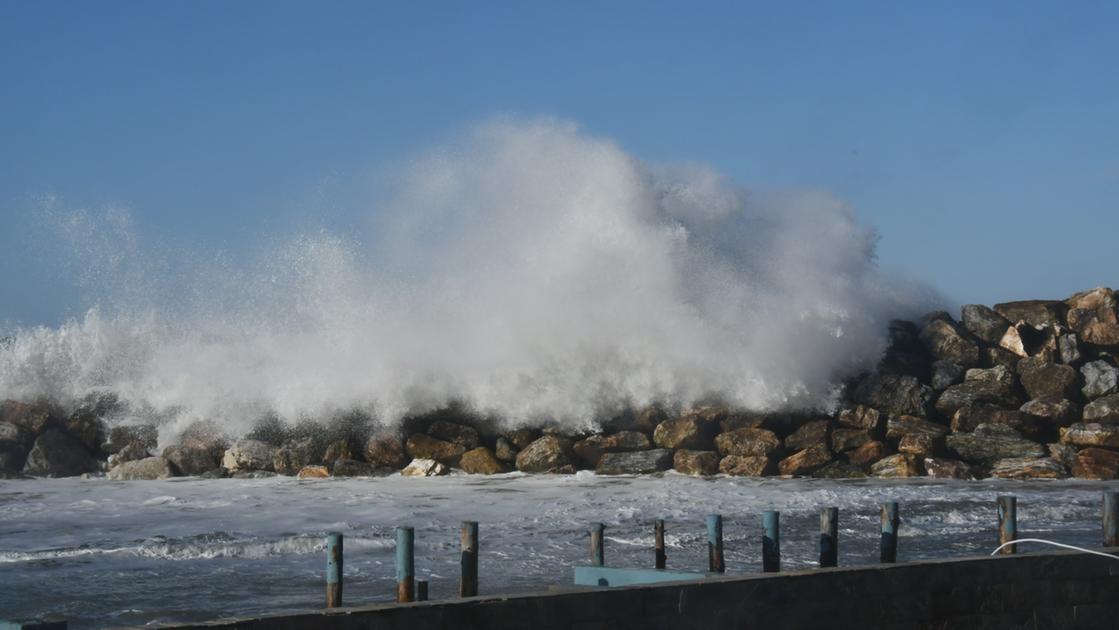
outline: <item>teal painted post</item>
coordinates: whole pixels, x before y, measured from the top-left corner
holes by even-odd
[[[416,601],[428,601],[428,584],[427,580],[415,580]]]
[[[414,601],[414,529],[410,527],[396,527],[396,569],[397,591],[397,601],[403,603]]]
[[[780,511],[764,511],[763,516],[763,527],[764,531],[762,543],[762,554],[763,572],[780,572],[780,530],[779,521]]]
[[[999,544],[1008,543],[1017,539],[1016,498],[1015,496],[1006,495],[997,497],[999,536]],[[1000,550],[1000,554],[1015,554],[1017,550],[1017,545],[1008,545]]]
[[[1103,515],[1103,535],[1105,547],[1115,547],[1119,546],[1119,492],[1111,491],[1104,492]]]
[[[823,508],[820,513],[820,552],[819,567],[837,567],[838,553],[838,523],[839,511],[837,507]]]
[[[604,531],[605,527],[603,523],[594,523],[590,532],[590,542],[591,558],[593,566],[605,566],[604,557]]]
[[[722,516],[718,514],[707,515],[706,521],[709,564],[709,572],[724,573],[725,569],[723,542],[723,527]]]
[[[655,550],[655,569],[666,569],[665,535],[665,529],[664,520],[658,518],[654,524]]]
[[[900,523],[898,506],[897,502],[882,503],[880,516],[881,522],[880,557],[880,563],[895,563],[897,559],[898,537],[898,530]]]
[[[343,534],[335,532],[329,532],[326,541],[327,549],[326,594],[326,608],[334,608],[342,606],[343,576]]]
[[[477,596],[478,592],[478,522],[467,521],[462,523],[461,534],[461,546],[459,597],[465,597]]]

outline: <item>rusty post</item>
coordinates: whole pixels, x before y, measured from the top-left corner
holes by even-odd
[[[335,532],[329,532],[326,541],[327,559],[326,588],[326,608],[342,607],[343,576],[343,534]]]
[[[880,547],[880,563],[893,563],[897,562],[898,532],[900,522],[898,506],[897,502],[882,503],[880,515],[881,528]]]
[[[410,527],[396,527],[396,569],[397,591],[397,602],[405,603],[414,601],[414,529]]]
[[[823,508],[820,512],[820,548],[819,567],[837,567],[838,553],[838,525],[839,511],[837,507]]]
[[[605,527],[603,523],[594,523],[590,532],[590,542],[591,558],[593,566],[605,566],[604,557],[604,529]]]
[[[459,597],[465,597],[477,596],[478,592],[478,523],[471,521],[462,522],[461,535],[461,551]]]
[[[1017,539],[1016,497],[1007,495],[997,497],[998,525],[998,537],[1000,545],[1013,541]],[[1017,550],[1017,545],[1008,545],[1000,550],[1000,554],[1015,554]]]
[[[655,558],[655,569],[665,569],[666,565],[665,538],[665,530],[664,519],[656,519],[654,525],[654,534],[655,540],[654,544]]]

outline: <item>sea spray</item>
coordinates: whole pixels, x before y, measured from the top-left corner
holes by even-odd
[[[756,410],[829,407],[841,380],[873,366],[883,351],[888,318],[912,315],[924,305],[921,292],[891,281],[874,265],[875,232],[860,226],[841,202],[824,194],[753,196],[708,168],[651,166],[568,122],[502,120],[476,126],[454,141],[423,154],[380,190],[367,222],[358,222],[344,235],[321,231],[281,238],[261,236],[257,253],[245,262],[205,247],[148,242],[119,209],[104,213],[50,211],[73,257],[69,262],[90,296],[87,312],[57,327],[19,328],[0,350],[0,398],[47,398],[68,405],[92,392],[114,392],[132,413],[162,420],[166,438],[198,418],[215,421],[232,434],[242,433],[264,413],[290,421],[364,409],[385,424],[456,401],[511,425],[552,420],[573,429],[593,427],[605,414],[658,401],[680,407],[709,399]]]

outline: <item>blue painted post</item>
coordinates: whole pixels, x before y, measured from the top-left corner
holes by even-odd
[[[1104,492],[1103,523],[1104,547],[1115,547],[1119,546],[1119,492],[1111,491]]]
[[[764,511],[763,516],[763,527],[764,531],[762,549],[763,572],[780,572],[780,548],[779,511]]]
[[[343,576],[343,534],[336,532],[329,532],[326,540],[327,550],[326,595],[326,608],[342,607]]]
[[[707,515],[706,521],[708,545],[709,571],[711,572],[724,573],[725,569],[723,542],[723,529],[722,516],[718,514]]]
[[[428,601],[428,584],[427,580],[415,580],[416,596],[416,601]]]
[[[410,527],[396,527],[396,569],[397,591],[397,601],[403,603],[414,601],[414,529]]]
[[[1017,539],[1016,502],[1016,497],[1007,495],[997,497],[999,533],[999,544],[1001,545]],[[1000,550],[1000,554],[1015,554],[1017,550],[1017,545],[1009,545]]]
[[[881,520],[880,557],[880,563],[893,563],[897,562],[898,530],[900,523],[898,506],[897,502],[882,503],[880,516]]]
[[[654,528],[655,542],[654,546],[655,558],[655,569],[666,569],[665,532],[665,527],[663,519],[657,519],[654,524]]]
[[[459,597],[477,596],[478,592],[478,522],[467,521],[462,523],[461,534],[461,545],[460,576]]]
[[[591,548],[591,558],[593,566],[605,566],[604,557],[604,529],[605,527],[603,523],[594,523],[590,532]]]
[[[838,553],[838,522],[839,512],[838,508],[823,508],[820,513],[820,552],[819,567],[837,567]]]

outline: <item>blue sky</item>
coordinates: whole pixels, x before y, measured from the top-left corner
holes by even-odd
[[[50,195],[63,207],[128,206],[141,233],[236,250],[266,231],[315,220],[329,227],[344,225],[355,199],[350,183],[496,115],[551,116],[577,121],[591,134],[610,137],[643,160],[707,163],[747,187],[766,190],[828,190],[847,201],[861,221],[880,230],[879,264],[928,283],[958,303],[1061,296],[1095,285],[1119,285],[1115,238],[1119,231],[1119,44],[1119,4],[1104,2],[860,2],[718,3],[574,2],[552,3],[31,2],[2,0],[0,9],[0,320],[54,324],[83,306],[73,288],[45,256],[33,212]]]

